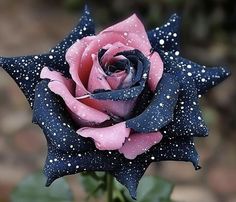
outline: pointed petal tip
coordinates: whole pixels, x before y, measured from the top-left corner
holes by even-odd
[[[89,6],[87,2],[84,6],[83,15],[84,16],[88,17],[86,18],[91,18],[91,11]]]
[[[177,13],[173,13],[175,14],[171,15],[170,19],[177,19],[178,21],[181,20],[180,14],[179,16]]]
[[[231,72],[228,67],[223,67],[225,66],[221,67],[217,67],[215,68],[219,70],[217,71],[221,71],[221,76],[224,78],[226,78],[230,76],[231,74]]]
[[[132,186],[126,186],[126,187],[128,190],[130,195],[133,200],[137,200],[137,187],[132,187],[134,186],[130,187]]]
[[[45,186],[48,187],[52,184],[53,181],[48,178],[46,182]]]
[[[136,193],[131,193],[130,191],[131,198],[136,201],[137,199],[137,193],[135,192]]]
[[[0,66],[2,66],[4,62],[4,58],[2,57],[0,57]]]
[[[57,179],[59,178],[54,176],[53,176],[48,173],[45,171],[44,170],[44,174],[46,177],[46,181],[45,186],[47,187],[51,186],[52,183]]]
[[[0,55],[0,68],[1,66],[4,70],[6,68],[10,68],[10,65],[14,63],[14,60],[11,58],[1,57]]]
[[[87,2],[84,6],[84,13],[86,14],[90,14],[90,10],[88,5]]]
[[[226,67],[222,67],[223,73],[224,71],[225,78],[229,78],[227,77],[231,76],[231,70],[230,72],[229,68]]]
[[[198,165],[196,165],[195,168],[195,170],[200,170],[202,167]]]
[[[199,164],[199,157],[198,159],[194,159],[193,158],[192,163],[194,167],[194,168],[196,171],[201,169],[202,168]]]

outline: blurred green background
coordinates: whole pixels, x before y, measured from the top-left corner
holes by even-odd
[[[183,21],[182,25],[181,50],[183,56],[208,66],[223,65],[230,67],[232,75],[228,80],[208,93],[202,100],[202,109],[210,130],[210,137],[202,139],[196,139],[197,146],[201,157],[201,164],[203,168],[199,171],[195,171],[190,163],[178,162],[166,162],[154,164],[148,169],[147,174],[158,175],[173,182],[175,186],[172,196],[174,200],[184,202],[236,202],[236,93],[235,89],[236,81],[235,69],[236,65],[236,1],[232,0],[135,0],[92,1],[87,0],[95,19],[98,31],[123,19],[135,12],[143,21],[148,30],[165,22],[172,13],[177,13],[181,16]],[[84,0],[0,0],[0,55],[4,56],[21,55],[44,52],[53,46],[69,32],[76,22],[84,6]],[[42,168],[46,155],[46,142],[41,130],[31,123],[31,111],[23,95],[12,80],[4,71],[0,69],[0,202],[10,201],[10,193],[23,177]],[[84,192],[73,175],[66,178],[75,196],[75,202],[80,201],[84,196]]]

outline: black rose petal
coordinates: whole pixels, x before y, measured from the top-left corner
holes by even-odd
[[[90,150],[94,148],[94,144],[90,139],[81,137],[76,133],[76,129],[65,105],[61,98],[52,92],[48,87],[48,81],[44,80],[37,84],[35,94],[35,98],[33,110],[33,122],[37,124],[42,128],[45,135],[52,145],[56,146],[55,147],[68,153],[79,151]]]
[[[95,150],[87,151],[83,152],[77,151],[77,153],[69,154],[66,152],[57,148],[51,144],[48,139],[48,154],[46,162],[44,169],[45,174],[47,177],[47,187],[55,180],[66,175],[69,175],[85,171],[104,171],[109,172],[121,183],[126,186],[130,193],[132,198],[136,199],[136,192],[139,181],[148,167],[151,162],[155,162],[168,160],[192,162],[196,170],[200,168],[199,163],[199,158],[197,152],[194,147],[193,138],[189,137],[179,137],[177,138],[165,138],[158,144],[154,146],[147,152],[137,157],[136,159],[132,160],[125,159],[124,156],[115,151],[100,151],[96,149]]]
[[[180,21],[180,17],[175,14],[171,16],[167,22],[167,23],[160,27],[158,27],[154,29],[147,32],[149,40],[153,49],[153,50],[158,52],[160,50],[166,51],[174,53],[179,54],[179,39]]]
[[[138,132],[142,132],[146,133],[156,131],[158,131],[172,120],[175,107],[178,97],[179,88],[179,84],[175,77],[173,75],[165,73],[160,81],[158,85],[155,93],[150,103],[144,111],[140,115],[126,121],[126,126],[133,129]]]
[[[208,130],[206,125],[203,119],[199,104],[199,100],[197,92],[194,81],[193,80],[180,75],[177,77],[179,78],[180,88],[179,96],[177,104],[175,108],[173,119],[171,122],[161,129],[162,134],[165,136],[173,137],[182,136],[188,136],[203,137],[208,135]]]
[[[182,71],[184,76],[187,78],[190,78],[195,81],[198,94],[201,95],[205,93],[210,89],[217,85],[227,78],[230,74],[229,70],[225,69],[227,68],[220,67],[206,68],[206,67],[193,62],[184,58],[176,56],[175,55],[168,52],[160,52],[160,54],[164,63],[164,72],[175,74],[178,74],[179,71]]]
[[[120,89],[112,90],[98,90],[92,93],[91,97],[95,99],[107,100],[120,101],[125,101],[133,99],[138,97],[141,93],[145,87],[148,76],[148,75],[150,64],[149,60],[138,50],[134,50],[121,52],[116,55],[116,56],[121,55],[125,56],[130,62],[134,64],[134,69],[136,65],[136,67],[140,70],[136,72],[139,73],[135,75],[134,80],[135,81],[134,85],[129,88]],[[142,70],[141,72],[139,71]]]
[[[94,91],[91,95],[92,98],[100,100],[104,100],[121,101],[127,101],[135,98],[139,96],[143,89],[143,87],[141,86],[135,86],[133,87],[124,89],[112,90],[98,90]]]
[[[192,137],[164,137],[161,142],[151,148],[148,154],[152,161],[164,161],[168,160],[177,161],[181,161],[192,162],[192,163],[196,170],[200,168],[199,163],[199,157],[194,145],[194,142]]]
[[[15,81],[23,92],[29,102],[31,107],[33,106],[34,98],[34,93],[36,84],[40,81],[40,73],[43,67],[46,66],[54,70],[59,71],[65,75],[65,76],[70,77],[69,71],[69,67],[65,60],[65,51],[78,39],[80,39],[86,36],[94,34],[94,25],[93,21],[90,16],[89,10],[85,6],[84,14],[81,18],[80,22],[68,36],[59,44],[55,48],[51,49],[49,53],[37,55],[26,56],[6,58],[7,57],[0,57],[0,64],[3,68]]]
[[[44,169],[44,172],[47,177],[47,181],[46,185],[49,186],[58,178],[69,175],[85,171],[104,171],[109,172],[121,183],[126,186],[130,193],[133,198],[137,197],[136,196],[136,192],[139,181],[140,180],[151,161],[151,159],[145,160],[145,158],[138,158],[132,161],[124,158],[124,156],[115,151],[101,151],[96,149],[94,150],[83,152],[77,151],[77,153],[70,153],[60,150],[51,144],[51,143],[48,139],[48,154]]]
[[[139,50],[135,49],[135,50],[128,51],[124,51],[117,54],[116,56],[121,55],[127,58],[134,67],[137,67],[135,68],[136,72],[135,75],[132,80],[133,84],[133,85],[137,85],[137,84],[143,87],[144,87],[147,80],[150,67],[150,63],[149,61]]]
[[[148,85],[146,85],[142,93],[137,99],[135,103],[135,105],[131,113],[131,114],[130,118],[135,117],[141,114],[147,107],[151,102],[154,94],[149,88]]]
[[[129,161],[126,158],[126,160],[121,162],[121,164],[122,166],[118,169],[114,171],[111,172],[114,177],[116,177],[117,181],[118,181],[127,188],[131,196],[134,200],[136,200],[137,190],[138,185],[140,180],[144,174],[146,170],[150,164],[151,163],[151,159],[147,158],[147,156],[145,156],[141,158],[136,158],[135,160]]]

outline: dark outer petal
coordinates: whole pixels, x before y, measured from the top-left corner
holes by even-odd
[[[203,119],[199,104],[197,92],[194,81],[193,80],[180,75],[179,77],[180,89],[178,101],[175,110],[173,120],[167,125],[161,129],[162,134],[165,136],[175,137],[180,136],[193,136],[198,137],[207,136],[208,134],[208,130],[206,125]]]
[[[0,66],[2,66],[5,71],[13,78],[23,92],[27,99],[30,104],[31,108],[33,106],[34,98],[34,93],[36,84],[40,81],[40,73],[42,69],[45,65],[50,67],[54,66],[54,61],[53,63],[54,56],[51,54],[44,54],[42,55],[22,56],[23,57],[1,58],[0,59]]]
[[[136,117],[137,116],[141,114],[148,106],[151,102],[154,94],[149,88],[148,85],[146,85],[143,91],[139,96],[136,101],[135,104],[134,109],[132,110],[130,118]]]
[[[0,57],[0,64],[7,73],[13,78],[25,95],[31,107],[33,106],[34,98],[34,93],[36,84],[40,81],[40,73],[43,67],[47,66],[51,69],[62,72],[65,76],[69,77],[69,67],[65,60],[65,52],[69,46],[73,44],[76,40],[92,34],[94,34],[94,26],[93,22],[90,17],[89,11],[85,7],[84,15],[81,19],[78,25],[74,29],[71,34],[70,34],[59,44],[55,48],[51,49],[49,53],[37,55],[25,56],[8,58],[4,57]],[[86,27],[86,30],[83,29]]]
[[[175,107],[178,97],[179,88],[179,84],[176,79],[175,77],[170,74],[163,74],[163,76],[160,82],[157,87],[156,91],[150,103],[143,113],[142,113],[138,116],[126,121],[126,126],[133,129],[138,132],[145,132],[143,133],[158,131],[172,120]]]
[[[164,25],[155,29],[151,30],[147,32],[149,40],[153,49],[158,52],[159,50],[168,51],[178,54],[179,52],[179,41],[180,21],[180,17],[175,14],[174,13]],[[163,42],[164,40],[164,44]]]
[[[61,98],[49,90],[48,85],[48,81],[44,80],[37,84],[36,88],[34,105],[33,110],[33,122],[39,125],[42,129],[47,138],[55,147],[68,153],[72,153],[78,151],[90,150],[94,148],[94,144],[90,139],[81,137],[75,131],[79,128],[75,128],[72,120],[64,103]]]
[[[115,171],[111,172],[121,184],[122,184],[128,189],[130,194],[133,199],[136,199],[137,192],[137,188],[140,180],[144,174],[151,162],[151,160],[147,160],[140,158],[138,158],[133,161],[127,162],[126,160],[126,164],[122,163],[123,166]]]
[[[184,77],[193,79],[194,80],[198,94],[201,95],[207,92],[207,91],[215,86],[227,78],[230,74],[229,70],[225,69],[227,68],[220,67],[206,68],[206,67],[193,62],[184,58],[175,56],[176,55],[166,52],[160,52],[160,56],[161,56],[164,63],[164,72],[175,74],[178,74],[179,70],[183,72]]]
[[[47,177],[47,181],[46,185],[50,186],[53,181],[62,176],[74,174],[79,172],[88,171],[103,171],[110,172],[120,182],[127,187],[132,197],[135,198],[136,196],[136,191],[139,181],[140,180],[151,161],[151,160],[138,159],[131,161],[124,158],[124,156],[115,151],[103,151],[95,150],[84,152],[80,152],[73,154],[69,154],[55,147],[48,140],[48,154],[45,166],[44,168],[44,172]]]
[[[191,137],[177,137],[173,138],[163,138],[161,142],[150,149],[150,151],[146,154],[145,158],[151,158],[153,162],[158,161],[164,161],[168,160],[175,161],[181,161],[192,162],[196,170],[200,168],[199,163],[199,157],[194,145],[193,138]],[[142,158],[142,156],[139,157]]]
[[[60,177],[77,173],[85,171],[103,171],[110,172],[121,183],[127,187],[132,197],[136,199],[136,190],[139,182],[145,171],[148,167],[151,162],[155,162],[159,161],[168,160],[181,161],[192,162],[195,167],[195,169],[199,169],[200,167],[198,163],[199,158],[194,146],[193,139],[190,137],[180,137],[176,138],[165,138],[158,144],[153,147],[145,153],[132,160],[125,159],[124,156],[115,151],[103,151],[95,150],[84,152],[80,152],[72,154],[60,150],[52,145],[48,139],[48,154],[44,170],[45,174],[47,177],[47,187],[55,180]]]

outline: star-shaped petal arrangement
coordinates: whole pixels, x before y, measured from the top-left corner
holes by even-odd
[[[147,33],[153,50],[158,52],[161,56],[164,63],[164,73],[162,78],[154,93],[149,91],[144,86],[144,93],[138,98],[137,103],[142,103],[142,105],[137,104],[138,107],[134,108],[134,116],[126,122],[126,126],[140,132],[147,133],[151,131],[161,131],[163,135],[163,140],[141,155],[132,160],[127,159],[117,151],[101,151],[97,149],[92,141],[77,134],[75,124],[67,112],[65,104],[61,98],[53,93],[48,87],[48,80],[40,80],[40,72],[45,65],[50,69],[57,71],[69,78],[69,67],[65,60],[65,54],[68,48],[79,39],[95,34],[94,23],[86,6],[83,14],[78,24],[64,40],[45,54],[10,58],[0,57],[0,64],[16,82],[23,92],[28,100],[33,110],[33,122],[39,125],[43,130],[48,143],[48,154],[44,170],[47,177],[47,186],[60,177],[71,174],[87,171],[105,171],[111,173],[120,182],[127,187],[132,197],[136,198],[136,192],[139,181],[150,163],[160,161],[168,160],[192,162],[196,170],[199,169],[199,160],[197,152],[194,146],[194,137],[203,136],[207,136],[207,129],[202,117],[198,102],[199,96],[225,79],[230,75],[229,71],[224,68],[206,68],[181,57],[179,57],[179,29],[180,19],[177,15],[173,15],[166,24],[159,28],[153,29]],[[153,97],[151,104],[149,99],[145,99]]]

